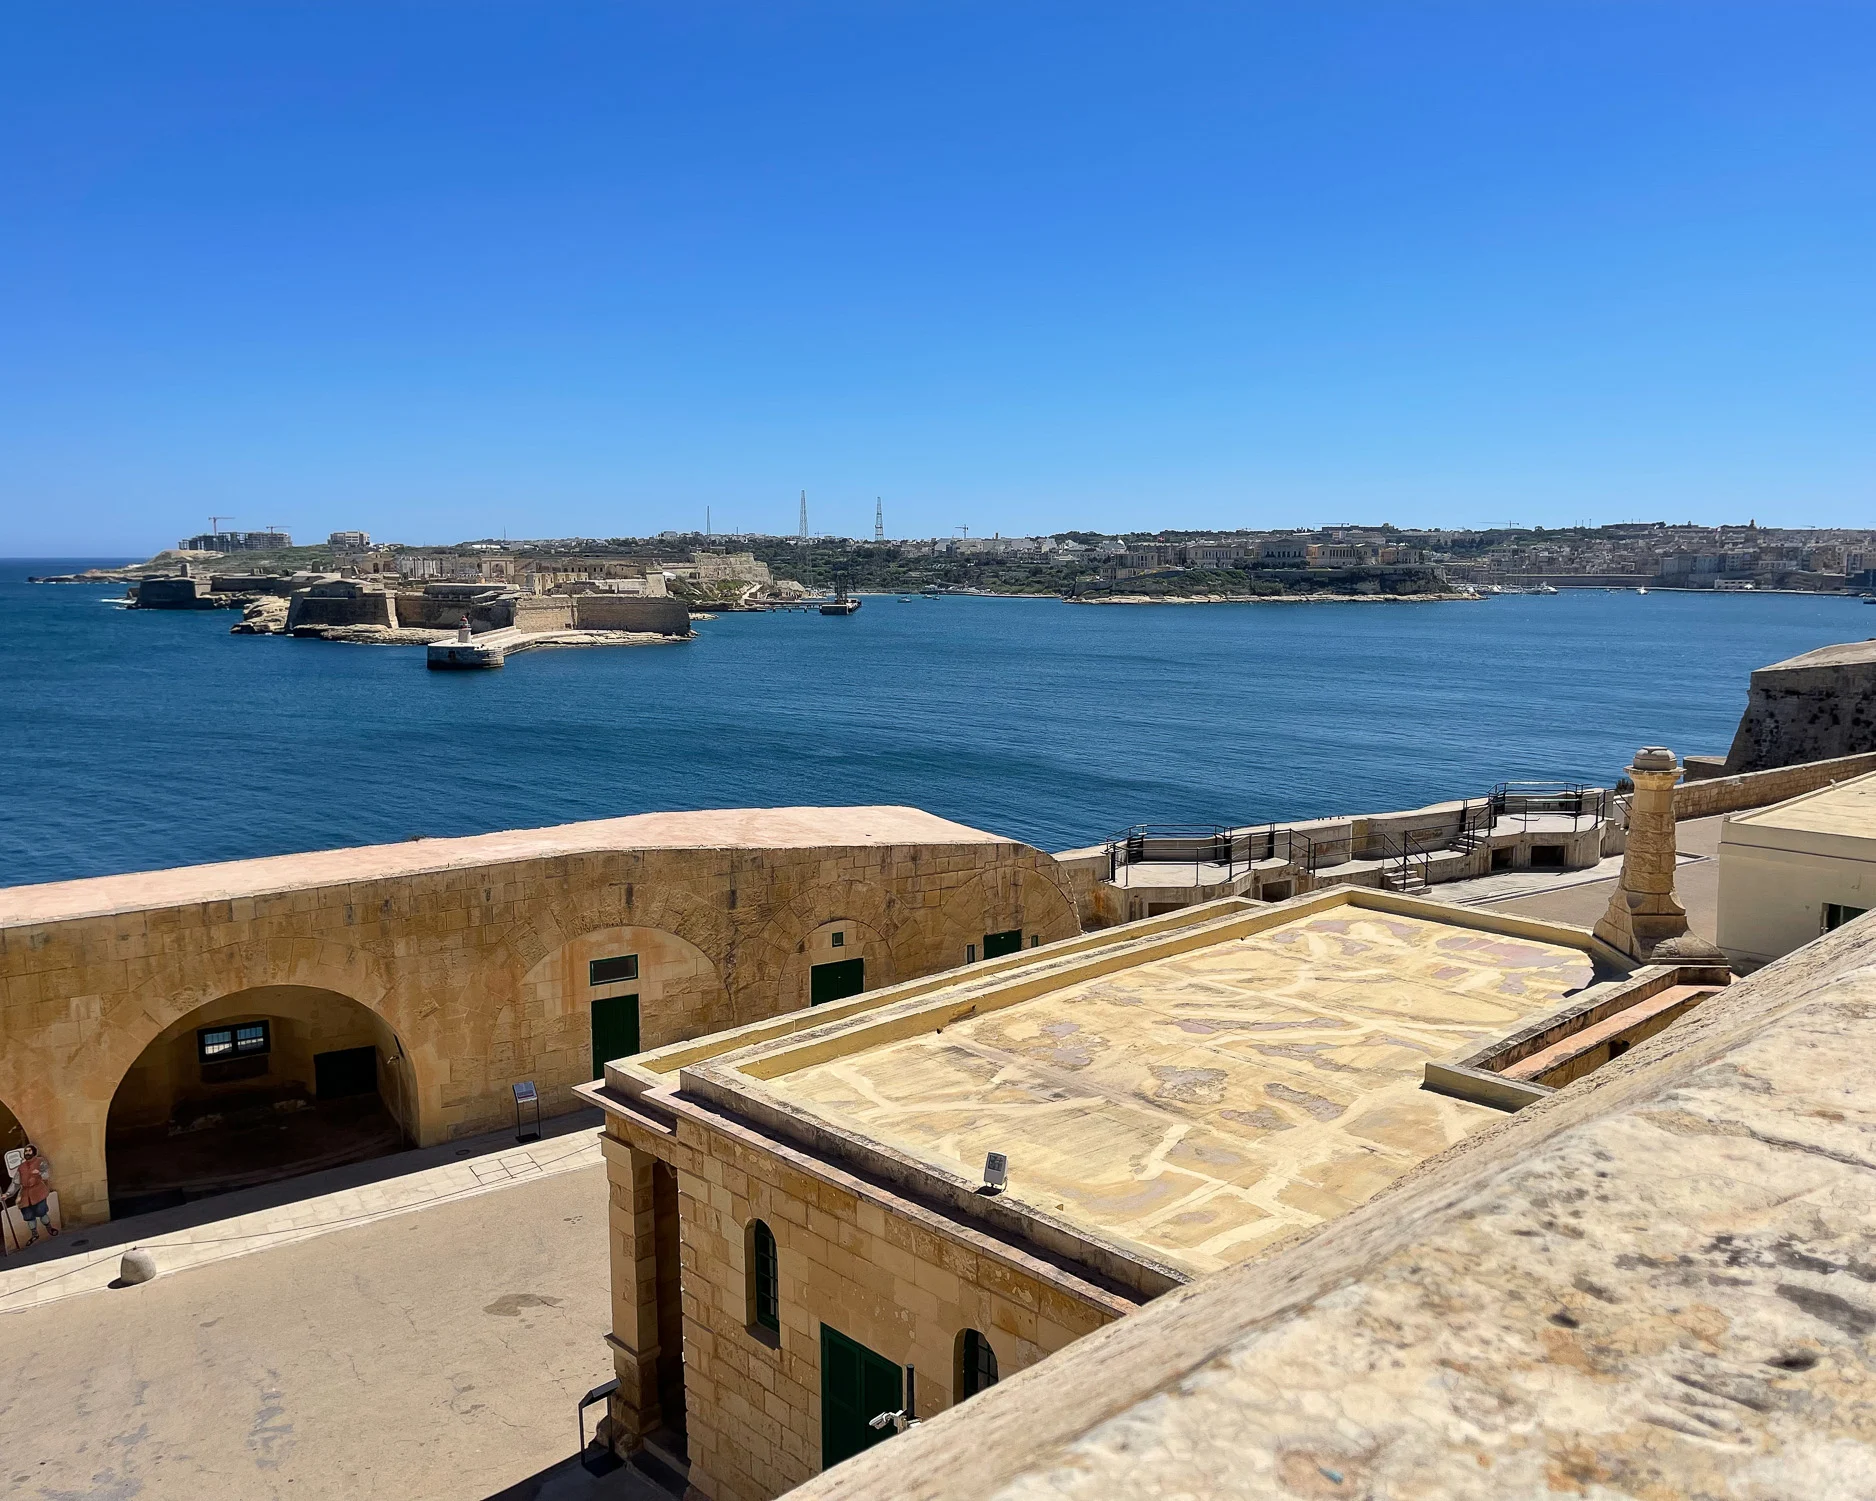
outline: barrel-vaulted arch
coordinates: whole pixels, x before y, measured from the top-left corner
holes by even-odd
[[[504,1007],[497,1018],[490,1065],[535,1083],[545,1113],[579,1108],[572,1087],[598,1077],[609,1058],[706,1034],[729,1025],[730,1002],[716,964],[701,947],[669,929],[636,923],[606,925],[572,936],[535,962],[522,978],[514,1005]],[[628,1031],[620,1032],[618,1019],[629,1019]]]
[[[914,918],[921,947],[935,954],[931,969],[951,968],[966,962],[973,956],[984,959],[983,942],[986,936],[1020,930],[1025,946],[1073,936],[1081,930],[1071,893],[1042,870],[1016,868],[983,873],[961,886],[938,909],[922,909]]]
[[[771,986],[736,996],[735,1026],[809,1006],[812,965],[830,957],[817,941],[835,925],[848,924],[863,932],[869,950],[866,989],[876,989],[904,976],[904,961],[894,940],[910,909],[895,894],[879,885],[850,881],[836,881],[814,884],[780,909],[747,949],[748,964],[755,972],[775,977]]]
[[[127,1074],[150,1045],[183,1017],[224,997],[280,984],[337,993],[376,1014],[403,1040],[414,1104],[415,1134],[420,1142],[442,1139],[433,1123],[441,1093],[439,1056],[420,1015],[407,1015],[389,981],[387,961],[332,938],[229,943],[205,950],[179,946],[154,963],[145,962],[121,990],[75,1004],[68,1022],[11,1041],[0,1053],[0,1091],[54,1162],[66,1215],[88,1223],[108,1217],[109,1190],[106,1147],[110,1106]]]
[[[409,1057],[397,1032],[380,1013],[333,989],[288,984],[257,986],[223,995],[177,1018],[152,1040],[118,1083],[107,1114],[106,1154],[112,1217],[163,1207],[192,1198],[395,1152],[417,1140],[417,1091]]]

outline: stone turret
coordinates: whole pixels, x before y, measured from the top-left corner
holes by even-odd
[[[1621,875],[1605,913],[1593,928],[1596,936],[1638,962],[1710,960],[1725,963],[1719,950],[1690,932],[1685,911],[1675,896],[1676,838],[1673,790],[1682,773],[1673,752],[1664,747],[1643,747],[1627,770],[1634,788],[1630,804],[1628,834]]]

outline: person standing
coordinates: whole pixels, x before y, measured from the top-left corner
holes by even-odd
[[[9,1197],[17,1200],[22,1216],[31,1232],[25,1244],[37,1243],[42,1224],[48,1237],[56,1237],[60,1231],[50,1223],[49,1210],[50,1181],[52,1172],[51,1160],[39,1154],[36,1144],[29,1141],[24,1146],[17,1184]]]

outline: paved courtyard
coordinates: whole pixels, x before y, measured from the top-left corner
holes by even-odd
[[[274,1226],[212,1221],[139,1242],[153,1247],[163,1274],[142,1287],[104,1287],[120,1248],[0,1271],[0,1342],[0,1477],[7,1494],[53,1501],[160,1501],[164,1498],[480,1498],[489,1496],[650,1498],[662,1495],[629,1468],[595,1485],[573,1464],[577,1399],[613,1373],[603,1335],[609,1324],[605,1178],[588,1132],[501,1154],[264,1211]],[[550,1169],[526,1171],[527,1151],[542,1153]]]

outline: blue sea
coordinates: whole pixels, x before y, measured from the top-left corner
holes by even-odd
[[[1132,823],[1236,823],[1388,809],[1483,792],[1505,779],[1611,780],[1639,744],[1724,754],[1755,667],[1876,629],[1857,599],[1584,591],[1472,603],[1087,607],[1051,601],[869,597],[857,616],[727,615],[699,625],[696,641],[660,647],[537,651],[491,673],[429,673],[421,650],[228,635],[233,613],[121,612],[118,587],[28,586],[24,577],[119,559],[0,561],[0,885],[664,810],[746,805],[904,803],[1054,850],[1090,843]]]

